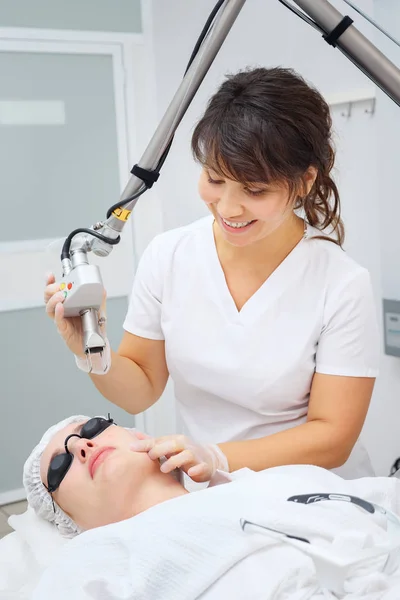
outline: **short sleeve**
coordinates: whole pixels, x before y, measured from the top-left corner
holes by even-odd
[[[164,340],[161,324],[162,292],[163,282],[162,271],[160,263],[159,240],[158,235],[149,245],[143,253],[136,272],[131,293],[128,311],[123,326],[126,331],[135,335],[146,338],[156,340]]]
[[[363,269],[343,285],[339,286],[333,293],[329,295],[326,302],[323,326],[316,353],[316,372],[324,374],[358,377],[377,377],[379,368],[380,346],[380,338],[375,303],[369,273]]]

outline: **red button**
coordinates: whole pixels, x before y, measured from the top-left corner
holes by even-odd
[[[69,283],[67,286],[69,291],[72,287],[72,283]]]

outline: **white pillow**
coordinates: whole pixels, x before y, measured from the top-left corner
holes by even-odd
[[[7,600],[30,600],[32,593],[45,569],[50,565],[68,540],[61,536],[54,525],[38,517],[30,506],[24,514],[9,516],[8,523],[15,530],[0,540],[0,598],[7,598]]]

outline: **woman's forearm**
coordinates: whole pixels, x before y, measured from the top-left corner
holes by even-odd
[[[104,375],[90,375],[95,386],[104,397],[114,404],[120,407],[131,414],[137,414],[142,412],[147,409],[157,401],[159,396],[155,391],[149,379],[141,367],[131,360],[111,350],[111,366],[109,371]]]
[[[341,466],[347,459],[350,453],[349,444],[341,441],[335,428],[329,423],[322,421],[311,421],[290,429],[259,439],[223,443],[217,444],[227,457],[229,467],[231,472],[241,468],[247,467],[255,471],[260,471],[267,468],[292,464],[310,464],[329,469]]]

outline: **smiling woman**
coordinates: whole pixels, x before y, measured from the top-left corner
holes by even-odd
[[[204,166],[206,174],[200,185],[200,194],[208,205],[215,203],[217,196],[220,216],[237,223],[240,217],[243,224],[243,201],[245,197],[268,199],[268,208],[249,203],[249,221],[253,218],[264,225],[263,234],[252,232],[252,241],[260,239],[278,227],[288,217],[293,216],[293,208],[303,208],[309,224],[324,229],[331,226],[339,244],[344,240],[344,229],[340,217],[339,192],[330,174],[334,161],[334,152],[330,136],[331,120],[329,108],[317,91],[306,85],[289,70],[281,69],[264,70],[260,68],[230,76],[211,99],[205,114],[195,128],[192,139],[192,151],[195,158]],[[213,192],[205,186],[206,182],[212,185],[222,185],[224,189]],[[224,195],[231,200],[229,204],[223,203]],[[334,202],[329,202],[331,195]],[[250,213],[255,208],[255,215]]]
[[[286,221],[293,221],[293,225],[296,229],[301,220],[294,215],[289,193],[289,186],[286,182],[270,184],[261,183],[245,184],[231,178],[218,176],[213,170],[205,167],[200,177],[199,186],[199,192],[201,197],[207,205],[219,226],[215,231],[216,237],[220,234],[233,246],[247,246],[261,240],[270,235]],[[307,172],[303,174],[303,181],[309,191],[317,177],[315,168],[309,168]]]

